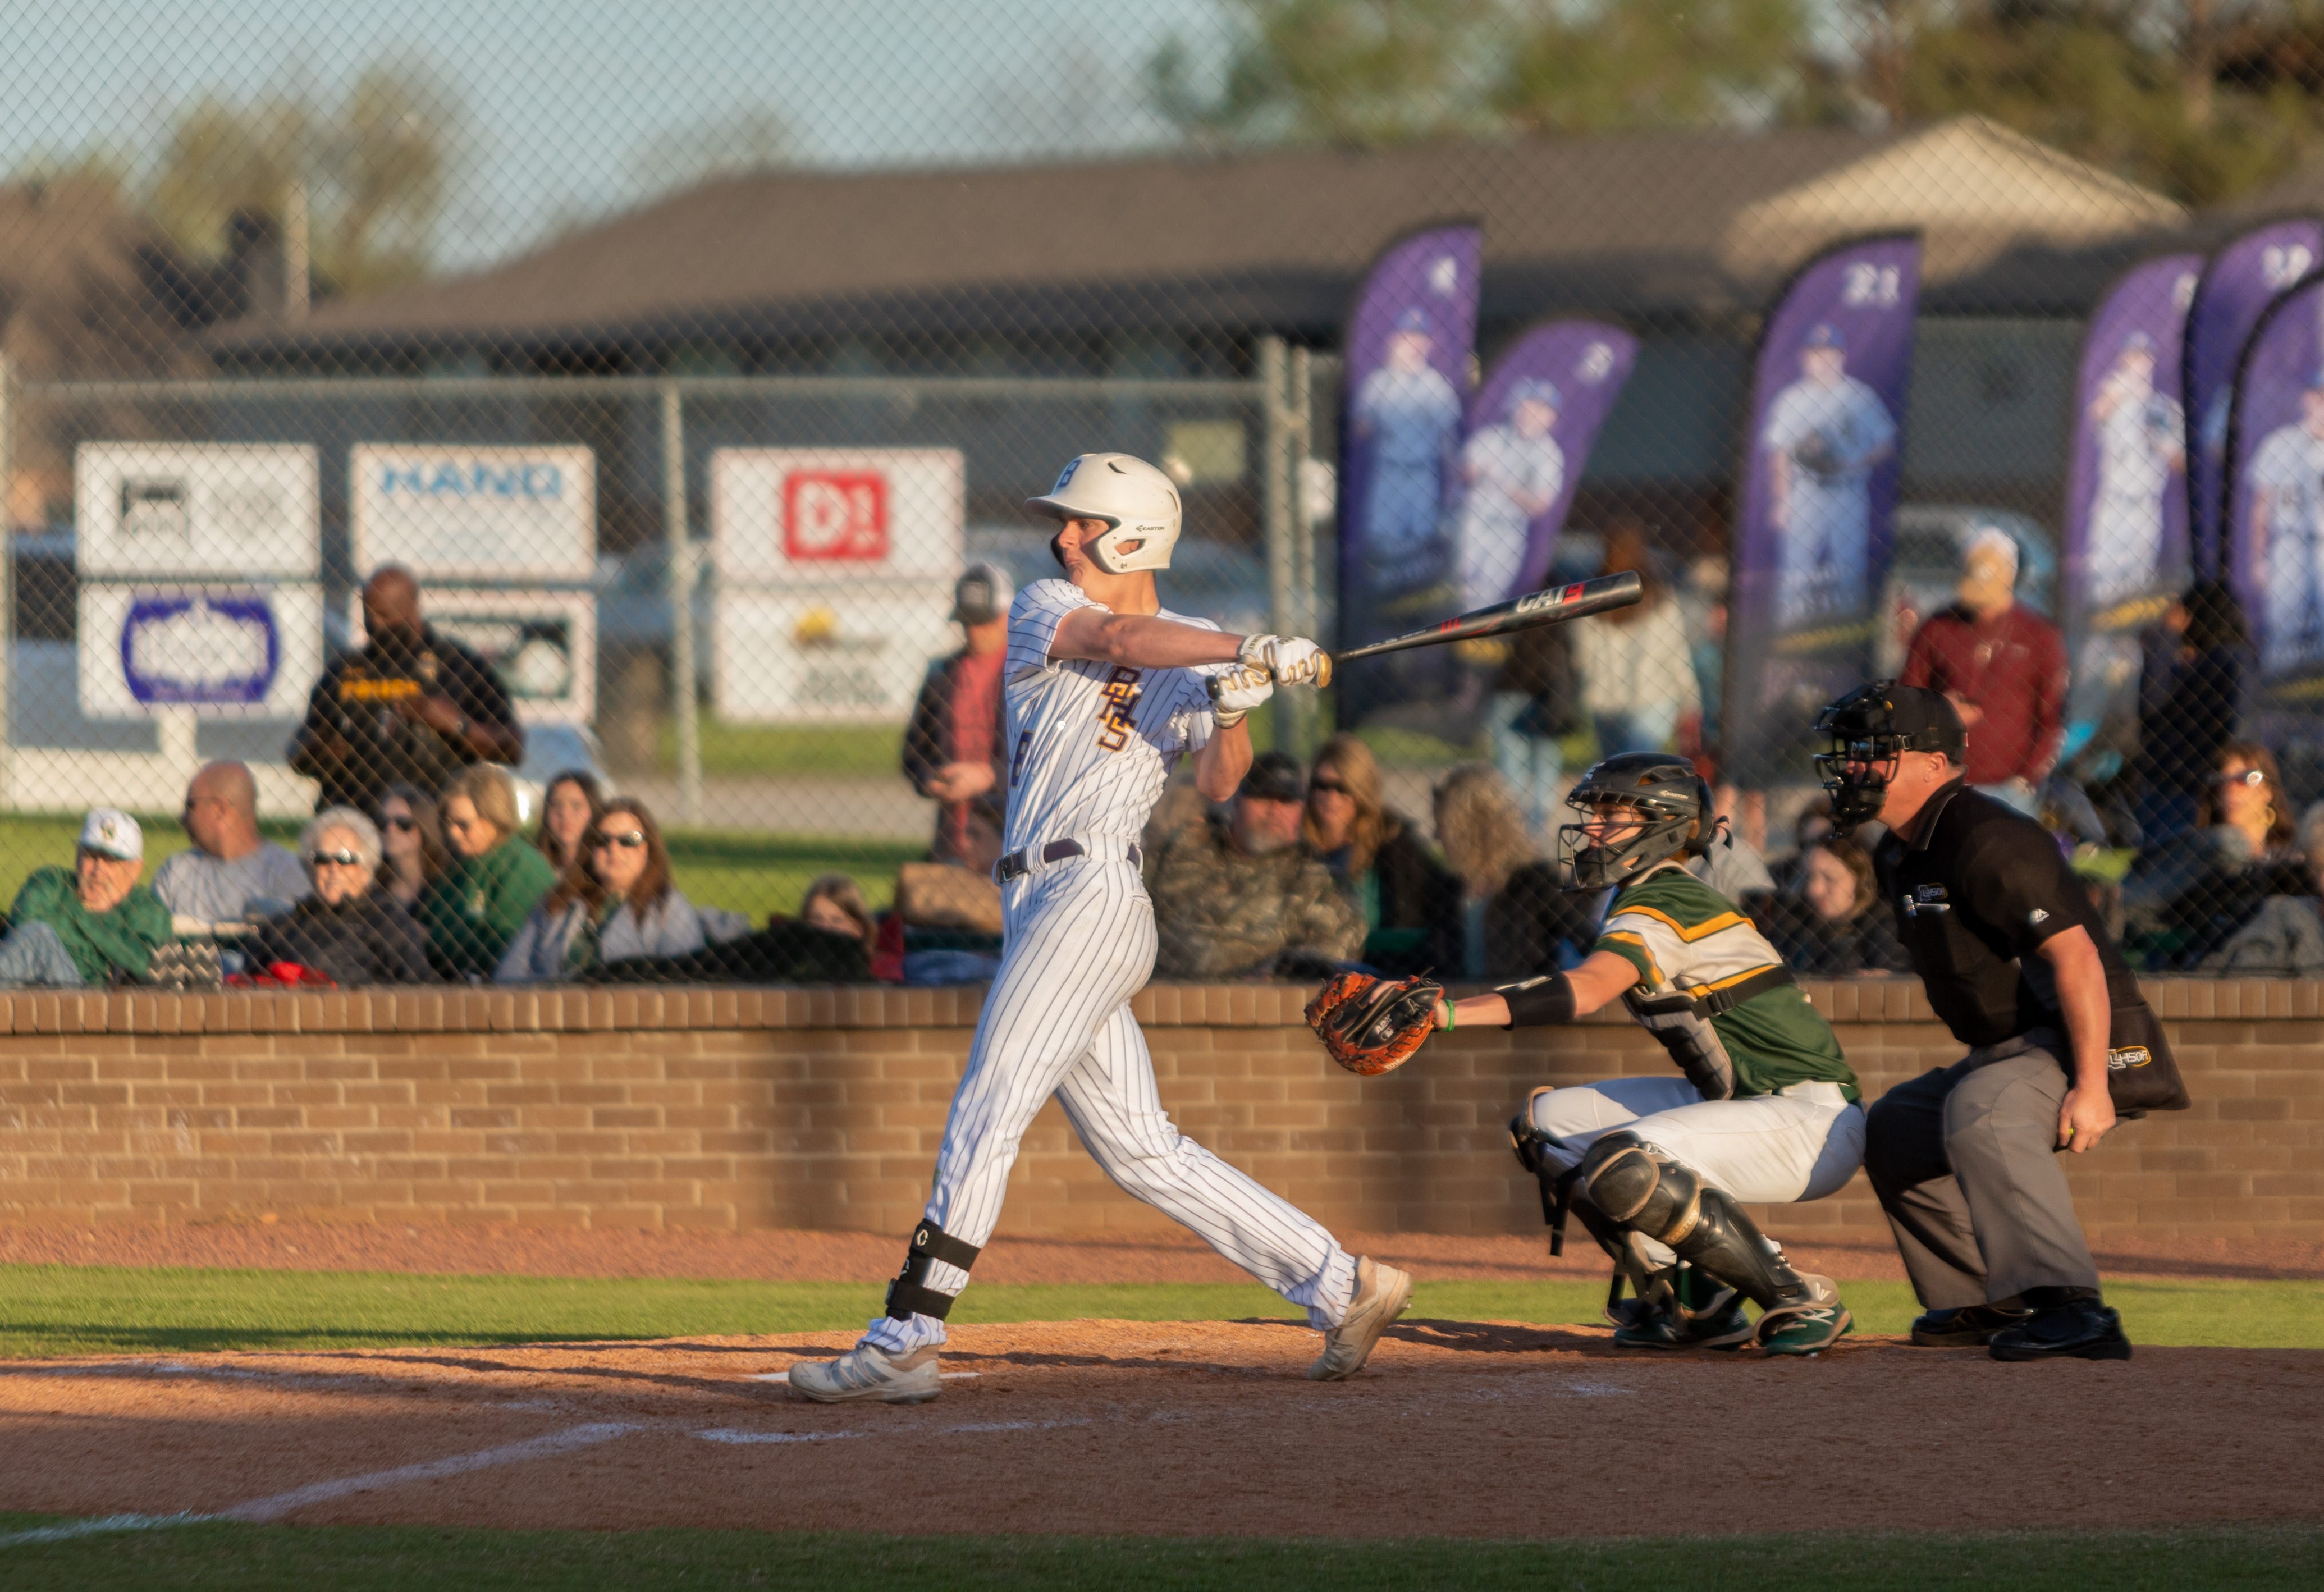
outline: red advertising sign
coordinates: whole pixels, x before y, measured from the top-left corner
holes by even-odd
[[[803,562],[883,563],[890,556],[890,525],[887,477],[881,473],[867,471],[803,469],[787,473],[782,488],[783,547],[788,557]]]

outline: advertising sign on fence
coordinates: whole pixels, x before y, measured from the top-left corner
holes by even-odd
[[[91,583],[81,587],[78,598],[78,678],[82,713],[90,718],[123,718],[171,710],[189,710],[204,717],[297,718],[322,667],[322,600],[319,587],[309,584],[279,587]]]
[[[721,585],[716,599],[715,674],[718,713],[726,720],[749,722],[898,722],[908,716],[930,660],[958,647],[957,634],[948,621],[953,590],[949,581],[901,585],[892,583],[790,590],[750,590]]]
[[[530,447],[366,444],[355,446],[350,456],[351,557],[361,575],[389,563],[405,565],[425,582],[470,579],[524,581],[586,580],[594,571],[596,549],[594,455],[586,446]]]
[[[1918,236],[1901,235],[1841,244],[1811,261],[1788,283],[1765,324],[1757,361],[1738,523],[1734,604],[1729,631],[1724,741],[1730,775],[1748,786],[1775,778],[1807,743],[1817,708],[1869,676],[1877,625],[1876,597],[1884,588],[1910,377],[1921,250]]]
[[[80,445],[75,458],[76,560],[80,575],[90,578],[315,577],[319,568],[318,455],[313,446],[102,442]]]
[[[2319,273],[2273,300],[2250,336],[2236,381],[2231,412],[2227,526],[2229,575],[2246,608],[2261,665],[2262,703],[2272,711],[2314,714],[2324,710],[2324,274]]]
[[[948,582],[957,577],[964,563],[964,469],[963,455],[956,449],[725,448],[711,456],[712,519],[715,557],[721,581],[848,586],[873,577]]]
[[[425,617],[429,627],[476,652],[497,672],[521,722],[589,724],[595,717],[596,634],[595,599],[589,593],[462,591],[434,588],[425,594]],[[349,602],[350,633],[355,648],[368,644],[358,593]]]

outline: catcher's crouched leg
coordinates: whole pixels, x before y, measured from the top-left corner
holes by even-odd
[[[1667,1247],[1678,1258],[1761,1307],[1756,1339],[1772,1354],[1812,1354],[1849,1330],[1850,1320],[1831,1279],[1796,1272],[1726,1192],[1709,1185],[1692,1170],[1627,1130],[1600,1137],[1582,1158],[1578,1199],[1586,1198],[1614,1225],[1629,1234],[1651,1238]]]

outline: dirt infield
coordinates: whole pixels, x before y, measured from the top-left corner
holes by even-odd
[[[56,1361],[0,1365],[0,1493],[13,1508],[85,1516],[202,1514],[258,1520],[586,1529],[675,1525],[899,1532],[1531,1536],[1749,1532],[1863,1527],[1948,1531],[2043,1526],[2110,1527],[2313,1517],[2324,1512],[2324,1357],[2312,1352],[2143,1348],[2130,1364],[2000,1367],[1976,1351],[1918,1351],[1891,1339],[1852,1340],[1814,1362],[1623,1353],[1600,1330],[1426,1321],[1400,1324],[1355,1383],[1319,1386],[1299,1377],[1319,1340],[1288,1322],[1095,1323],[964,1327],[954,1335],[945,1395],[923,1408],[807,1405],[774,1377],[795,1359],[835,1352],[850,1334],[509,1348]]]

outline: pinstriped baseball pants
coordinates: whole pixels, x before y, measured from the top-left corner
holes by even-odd
[[[954,1098],[926,1214],[952,1237],[981,1247],[993,1232],[1022,1136],[1045,1100],[1055,1095],[1086,1149],[1120,1188],[1173,1217],[1326,1329],[1342,1319],[1354,1290],[1354,1261],[1316,1220],[1179,1133],[1160,1104],[1150,1054],[1128,1004],[1150,976],[1157,945],[1152,906],[1135,864],[1078,858],[1047,867],[1004,886],[1005,947],[1002,964],[983,1008],[964,1075]],[[917,1314],[908,1322],[878,1318],[866,1339],[890,1352],[905,1352],[945,1339],[943,1322]],[[967,1284],[967,1273],[937,1262],[927,1285],[954,1295]]]

